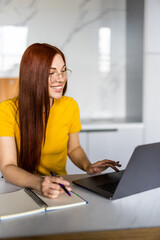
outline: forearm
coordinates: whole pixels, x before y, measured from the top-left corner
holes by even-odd
[[[36,190],[41,191],[41,184],[43,180],[42,177],[36,175],[28,172],[23,169],[20,168],[15,165],[11,164],[7,165],[6,165],[3,170],[2,173],[3,176],[6,181],[18,186],[23,187],[29,187]]]
[[[88,158],[81,146],[79,146],[73,150],[69,153],[68,154],[69,157],[74,164],[78,167],[84,171],[86,171],[87,168],[90,164],[91,166],[91,163]]]

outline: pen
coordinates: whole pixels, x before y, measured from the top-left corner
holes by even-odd
[[[63,184],[58,183],[65,192],[70,196],[72,195],[70,193]],[[50,173],[52,176],[56,176],[51,170]]]

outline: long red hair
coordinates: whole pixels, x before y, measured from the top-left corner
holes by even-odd
[[[45,141],[45,136],[47,124],[48,119],[50,110],[50,102],[48,88],[48,80],[51,66],[53,59],[56,54],[60,54],[66,64],[64,55],[59,49],[55,47],[48,44],[35,43],[29,46],[24,53],[22,57],[20,65],[19,86],[19,111],[20,133],[20,155],[18,159],[18,166],[32,173],[36,172],[40,161],[42,147]],[[63,94],[65,93],[67,87],[66,83]]]

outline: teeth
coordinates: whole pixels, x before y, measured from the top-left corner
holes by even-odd
[[[60,86],[58,87],[52,87],[56,89],[61,89],[63,87]]]

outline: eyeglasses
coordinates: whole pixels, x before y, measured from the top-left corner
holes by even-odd
[[[54,81],[58,79],[60,76],[60,75],[65,79],[67,79],[71,76],[72,72],[71,70],[66,68],[65,70],[60,72],[60,73],[57,72],[49,73],[50,77],[50,81]]]

